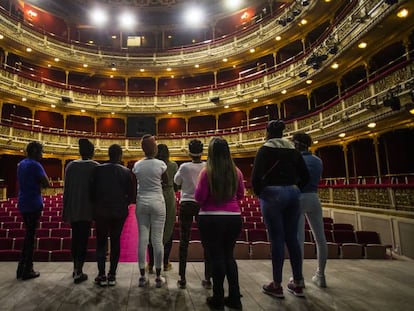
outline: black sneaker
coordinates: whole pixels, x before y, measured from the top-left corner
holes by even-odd
[[[217,310],[224,310],[224,301],[220,301],[213,297],[207,297],[206,302],[206,303],[210,309]]]
[[[211,289],[212,289],[212,282],[209,280],[202,280],[202,287],[208,290]]]
[[[240,299],[241,298],[235,299],[236,298],[225,297],[224,300],[224,305],[228,307],[229,308],[238,310],[242,310],[242,305]]]
[[[16,272],[16,279],[21,279],[22,277],[23,272],[24,268],[24,265],[20,263],[19,262]]]
[[[178,287],[181,289],[185,289],[186,287],[186,280],[180,279],[182,280],[178,280],[177,283]]]
[[[116,284],[116,278],[115,274],[108,274],[107,278],[108,282],[108,286],[115,286]]]
[[[40,275],[40,273],[33,270],[33,269],[28,272],[23,272],[21,278],[23,280],[27,280],[39,277]]]
[[[104,275],[98,275],[95,279],[95,284],[100,285],[98,286],[104,287],[108,285],[107,282],[107,277]]]
[[[74,278],[74,283],[77,284],[78,284],[87,280],[88,279],[88,275],[84,273],[80,272],[82,273],[76,274],[74,275],[73,280]]]

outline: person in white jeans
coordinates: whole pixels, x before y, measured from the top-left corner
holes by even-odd
[[[302,213],[298,225],[298,240],[301,247],[302,257],[304,253],[305,227],[305,214],[312,231],[316,244],[317,250],[318,266],[315,274],[312,278],[312,280],[318,287],[326,287],[325,269],[327,260],[327,245],[324,231],[323,216],[320,200],[317,192],[319,183],[322,173],[323,165],[321,159],[308,150],[312,143],[312,139],[308,134],[301,132],[293,135],[293,141],[297,150],[301,152],[309,172],[310,178],[306,186],[302,189],[302,193],[300,197],[300,208]],[[302,285],[304,288],[304,281]]]
[[[148,135],[144,135],[141,141],[141,145],[146,157],[136,162],[132,170],[136,177],[137,181],[137,192],[136,215],[139,233],[138,252],[138,263],[140,272],[139,287],[143,287],[147,285],[148,281],[145,277],[145,263],[147,247],[149,242],[149,235],[151,231],[151,240],[154,252],[154,262],[156,274],[156,287],[162,287],[165,281],[161,274],[161,268],[164,254],[163,236],[166,214],[166,209],[162,189],[162,184],[167,182],[166,165],[163,161],[155,158],[157,151],[157,145],[154,136]]]

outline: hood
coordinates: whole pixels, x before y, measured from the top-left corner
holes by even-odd
[[[264,146],[272,148],[282,148],[291,149],[295,149],[294,145],[290,140],[283,138],[274,138],[267,140],[264,144]]]

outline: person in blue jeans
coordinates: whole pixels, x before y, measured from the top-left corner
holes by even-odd
[[[41,189],[49,186],[48,178],[44,169],[40,163],[41,158],[42,160],[43,147],[39,142],[33,141],[28,144],[26,148],[27,157],[17,164],[17,178],[19,187],[18,200],[18,209],[22,216],[25,228],[25,233],[24,242],[16,274],[16,279],[27,280],[41,276],[39,272],[34,271],[33,266],[33,255],[36,229],[39,225],[39,221],[43,207],[43,199],[41,193]]]
[[[309,180],[309,173],[302,156],[295,148],[290,140],[282,138],[285,126],[282,120],[273,120],[268,123],[266,141],[264,145],[259,148],[254,163],[252,173],[252,181],[253,191],[259,198],[262,215],[268,232],[271,245],[273,276],[273,281],[263,287],[264,293],[280,298],[284,298],[282,285],[282,272],[284,260],[284,248],[285,242],[288,249],[293,275],[293,279],[287,285],[288,292],[300,297],[304,296],[303,289],[300,285],[303,281],[302,268],[302,256],[297,237],[298,224],[301,212],[299,204],[300,190]]]
[[[318,287],[326,287],[325,270],[327,259],[327,244],[324,231],[322,207],[318,195],[317,191],[323,168],[323,164],[320,158],[310,152],[308,148],[312,145],[312,140],[310,136],[304,132],[300,132],[293,135],[292,139],[296,148],[302,155],[308,168],[310,176],[309,181],[302,190],[300,201],[301,215],[299,220],[298,233],[298,240],[301,247],[302,257],[304,253],[303,246],[304,248],[305,233],[304,229],[305,225],[305,214],[312,231],[312,233],[316,242],[317,249],[318,267],[315,274],[312,278],[312,280]]]

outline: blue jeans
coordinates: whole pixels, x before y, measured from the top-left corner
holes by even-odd
[[[306,216],[316,242],[318,263],[317,274],[322,276],[324,275],[327,258],[327,244],[324,231],[323,218],[322,210],[320,201],[317,193],[302,193],[300,197],[300,202],[301,214],[299,222],[298,231],[298,240],[301,247],[302,255],[303,257],[304,249],[303,251],[305,236],[304,232],[305,222],[305,214]]]
[[[303,279],[302,270],[302,260],[301,251],[297,237],[297,231],[300,214],[299,200],[300,192],[298,186],[266,186],[260,195],[260,204],[262,213],[268,232],[271,244],[272,263],[273,271],[273,281],[279,285],[282,281],[282,274],[284,259],[284,248],[285,242],[289,253],[290,261],[294,280],[298,281]]]

